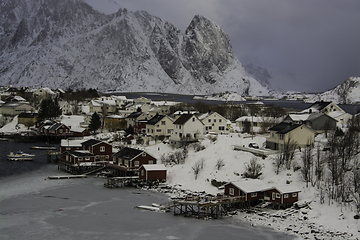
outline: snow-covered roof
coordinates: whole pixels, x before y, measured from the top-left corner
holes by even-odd
[[[246,193],[259,192],[264,190],[265,189],[270,189],[272,186],[258,179],[244,179],[239,181],[231,182],[231,183],[236,186],[240,189]]]
[[[335,119],[343,115],[349,114],[348,113],[337,111],[332,111],[334,112],[330,112],[326,113],[326,114]]]
[[[164,164],[143,164],[142,166],[144,167],[146,171],[164,171],[164,170],[166,171],[167,170]]]
[[[72,140],[66,139],[62,139],[60,145],[62,147],[80,147],[82,146],[81,143],[84,142],[84,139],[78,140]]]

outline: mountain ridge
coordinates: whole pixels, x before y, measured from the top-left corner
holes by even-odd
[[[107,15],[95,10],[85,2],[78,0],[53,1],[36,0],[30,1],[18,0],[6,1],[2,0],[0,11],[1,30],[0,35],[0,80],[2,85],[33,86],[37,87],[46,86],[53,88],[95,88],[101,90],[159,92],[195,94],[204,94],[231,91],[246,95],[267,95],[269,90],[252,77],[248,75],[233,52],[230,40],[225,32],[215,23],[203,16],[195,15],[184,34],[172,24],[155,17],[144,11],[131,12],[126,9],[120,9],[115,13]]]

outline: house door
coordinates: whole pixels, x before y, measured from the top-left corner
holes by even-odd
[[[275,200],[275,192],[273,192],[272,195],[272,200]]]

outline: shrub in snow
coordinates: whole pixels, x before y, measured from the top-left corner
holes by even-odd
[[[218,159],[216,165],[215,166],[217,170],[219,170],[224,166],[225,166],[224,160],[222,159]]]
[[[262,175],[261,171],[262,169],[262,165],[258,163],[257,159],[256,158],[252,158],[249,163],[245,163],[245,172],[243,174],[244,177],[247,178],[257,179],[258,178]]]

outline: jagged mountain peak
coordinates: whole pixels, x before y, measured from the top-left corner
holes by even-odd
[[[1,5],[0,14],[0,74],[1,84],[44,86],[68,88],[96,88],[100,90],[137,91],[192,93],[211,93],[229,90],[241,93],[266,93],[267,89],[263,87],[259,89],[257,82],[246,74],[241,64],[234,55],[228,36],[219,26],[205,17],[196,14],[184,34],[172,24],[143,11],[133,12],[123,9],[108,15],[98,12],[81,0],[34,0],[30,2],[22,0],[13,0],[19,4]],[[7,20],[5,15],[16,21]]]

